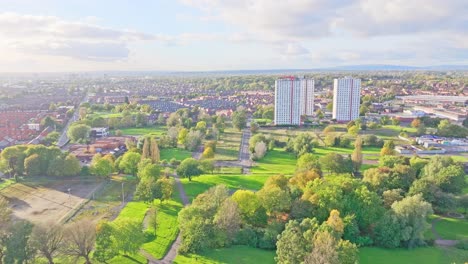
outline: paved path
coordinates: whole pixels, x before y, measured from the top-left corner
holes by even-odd
[[[435,245],[449,247],[454,246],[459,242],[456,240],[449,240],[443,239],[437,231],[435,227],[436,223],[442,220],[443,219],[438,217],[432,220],[431,227],[432,233],[433,233],[435,237],[435,242],[434,240]]]
[[[75,109],[74,115],[68,121],[66,125],[63,129],[62,133],[59,138],[57,142],[57,146],[61,148],[62,148],[68,143],[69,139],[67,133],[69,126],[74,122],[79,119],[79,108],[82,103],[87,102],[88,102],[88,94],[86,94],[83,98],[83,100],[78,105]]]
[[[171,246],[171,247],[163,259],[159,260],[155,259],[152,255],[143,250],[139,250],[141,254],[146,257],[148,263],[155,264],[168,264],[172,263],[177,255],[178,247],[179,249],[181,242],[182,244],[182,238],[180,232],[179,233],[176,239]],[[183,185],[180,180],[179,176],[175,175],[174,176],[177,187],[178,188],[180,197],[184,206],[186,206],[190,203],[189,199],[184,190]]]

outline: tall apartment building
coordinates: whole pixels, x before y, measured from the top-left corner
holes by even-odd
[[[361,85],[361,80],[349,77],[334,79],[334,85],[333,108],[333,118],[339,121],[350,121],[359,118],[360,99]]]
[[[314,80],[301,77],[301,78],[291,76],[282,78],[275,80],[275,106],[274,121],[275,125],[301,125],[301,116],[306,115],[313,115],[314,93]]]

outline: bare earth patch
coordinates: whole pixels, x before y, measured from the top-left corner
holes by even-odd
[[[95,182],[83,182],[76,180],[58,180],[51,183],[47,183],[36,186],[32,186],[20,183],[12,185],[0,191],[0,195],[4,196],[9,201],[15,217],[37,223],[43,223],[58,222],[71,211],[85,201],[90,194],[96,187],[99,184]],[[67,192],[70,188],[70,194]]]

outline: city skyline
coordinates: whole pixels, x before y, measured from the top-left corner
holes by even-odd
[[[142,1],[137,5],[122,1],[58,1],[4,0],[0,9],[0,52],[4,55],[0,64],[0,72],[99,71],[112,70],[127,71],[195,71],[273,69],[309,69],[360,64],[388,64],[418,66],[453,64],[468,64],[467,18],[468,4],[461,0],[439,1],[370,1],[360,0],[340,1],[300,0],[277,3],[266,1],[224,1],[218,0]]]

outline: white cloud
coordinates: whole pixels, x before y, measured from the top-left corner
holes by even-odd
[[[97,60],[108,61],[123,60],[127,59],[130,53],[128,43],[142,41],[153,41],[169,45],[186,45],[193,42],[200,41],[212,41],[220,37],[213,34],[204,34],[184,33],[179,35],[149,34],[142,32],[124,29],[115,29],[104,27],[90,23],[99,19],[87,17],[78,22],[72,21],[67,21],[57,17],[51,16],[45,16],[25,15],[14,13],[0,13],[0,37],[4,45],[26,54],[36,54],[68,57],[83,60]]]

